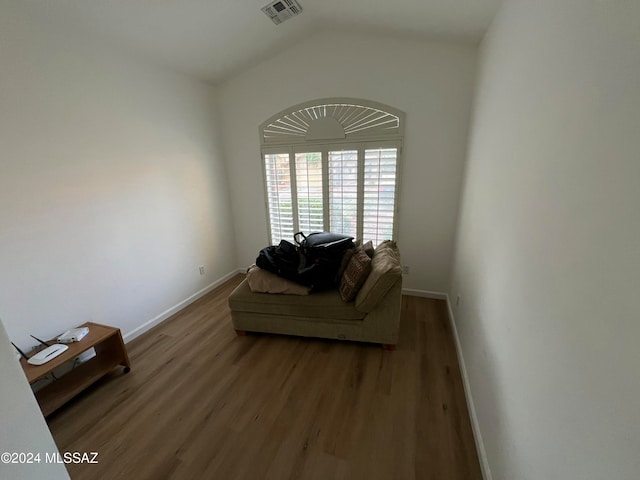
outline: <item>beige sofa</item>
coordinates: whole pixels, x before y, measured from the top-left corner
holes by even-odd
[[[290,295],[252,292],[246,279],[230,294],[229,303],[234,327],[239,334],[250,332],[260,332],[378,343],[390,348],[397,343],[399,330],[402,284],[402,279],[400,257],[395,242],[385,241],[376,248],[371,264],[373,269],[356,297],[355,301],[343,302],[337,289],[308,295]]]

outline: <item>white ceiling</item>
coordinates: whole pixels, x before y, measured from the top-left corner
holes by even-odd
[[[28,0],[23,3],[30,13],[65,29],[82,30],[118,46],[145,56],[168,67],[214,83],[218,82],[260,58],[267,57],[319,29],[348,29],[417,37],[452,39],[477,42],[481,38],[498,8],[500,0],[299,0],[304,12],[276,27],[260,10],[269,0]]]

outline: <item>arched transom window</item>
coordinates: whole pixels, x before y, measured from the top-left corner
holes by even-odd
[[[318,100],[295,106],[272,117],[260,126],[260,133],[270,240],[275,245],[282,239],[292,240],[295,232],[331,231],[350,235],[364,241],[372,240],[375,245],[386,239],[395,239],[399,169],[404,127],[404,114],[395,108],[369,101],[346,98]]]

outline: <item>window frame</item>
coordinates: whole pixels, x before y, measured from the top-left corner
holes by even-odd
[[[386,148],[396,148],[395,186],[392,233],[391,239],[396,240],[399,229],[400,180],[402,175],[402,161],[404,137],[404,113],[391,107],[374,102],[357,99],[336,98],[317,100],[297,105],[271,117],[260,126],[261,149],[260,159],[263,181],[265,210],[267,222],[266,232],[268,244],[272,243],[272,230],[265,156],[271,154],[288,154],[289,160],[291,197],[294,232],[299,228],[298,198],[295,154],[300,153],[321,152],[323,196],[323,228],[331,231],[329,170],[328,165],[330,151],[356,150],[358,161],[357,190],[357,238],[362,240],[364,213],[364,184],[365,151]],[[372,108],[397,118],[397,128],[388,128],[372,132],[360,131],[353,134],[345,134],[343,138],[332,138],[307,140],[302,136],[283,138],[266,138],[265,130],[277,120],[295,112],[342,103],[355,107]]]

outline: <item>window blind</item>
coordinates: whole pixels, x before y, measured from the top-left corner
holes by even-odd
[[[297,198],[298,230],[307,233],[315,231],[323,231],[324,227],[323,200],[322,156],[321,152],[312,152],[308,153],[295,153],[295,169]]]
[[[398,148],[367,148],[364,144],[356,148],[341,149],[326,147],[319,151],[270,153],[264,154],[266,186],[271,243],[276,245],[283,239],[292,241],[295,232],[331,231],[352,236],[366,242],[370,240],[376,245],[384,240],[393,238],[394,232],[397,174]]]
[[[346,150],[344,151],[329,151],[328,156],[328,177],[330,230],[334,232],[357,237],[357,231],[358,207],[357,203],[358,195],[358,150]]]
[[[291,183],[291,173],[289,157],[288,153],[280,154],[265,154],[264,157],[268,210],[270,221],[270,233],[272,244],[277,244],[282,239],[289,239],[293,238],[294,233],[293,203]]]
[[[374,245],[378,245],[381,241],[392,238],[393,233],[396,189],[397,148],[378,148],[376,149],[366,149],[364,156],[364,185],[363,208],[363,243],[371,239]]]

